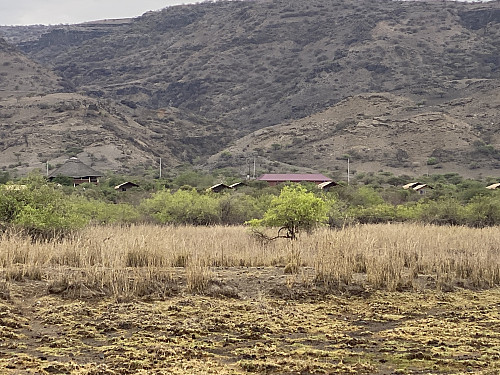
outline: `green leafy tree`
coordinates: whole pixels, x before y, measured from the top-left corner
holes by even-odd
[[[308,192],[305,187],[298,185],[290,185],[283,188],[279,196],[272,199],[269,207],[262,219],[253,219],[246,222],[253,227],[256,233],[268,239],[281,238],[285,238],[296,239],[299,232],[303,230],[309,231],[318,225],[327,221],[326,213],[327,209],[325,202],[320,198],[316,197],[312,192]],[[268,227],[279,227],[278,236],[271,238],[267,238],[262,232],[256,229],[263,226]]]

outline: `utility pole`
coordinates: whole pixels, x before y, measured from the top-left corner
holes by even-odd
[[[159,179],[163,178],[162,177],[162,160],[160,156],[159,161]]]
[[[256,162],[255,157],[254,155],[253,162],[253,179],[255,179],[256,175]]]
[[[347,158],[347,182],[349,186],[350,183],[350,160],[351,159]]]
[[[48,178],[49,174],[49,163],[47,159],[46,164],[46,175]]]

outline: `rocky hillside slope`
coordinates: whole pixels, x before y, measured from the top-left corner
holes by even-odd
[[[302,119],[258,130],[238,140],[231,146],[209,159],[211,165],[218,168],[238,164],[241,174],[248,173],[248,163],[255,159],[262,170],[272,172],[304,170],[321,170],[337,178],[346,178],[347,160],[349,158],[352,173],[359,172],[388,171],[398,174],[418,175],[451,172],[476,177],[500,169],[499,152],[481,139],[480,134],[467,120],[463,113],[477,113],[486,108],[496,108],[496,117],[485,120],[499,122],[500,97],[498,90],[491,91],[485,90],[481,100],[474,98],[454,100],[431,108],[421,106],[408,98],[384,93],[361,94],[346,99],[328,109]],[[500,145],[500,134],[493,132],[490,140],[492,144]]]
[[[151,12],[129,22],[106,24],[86,24],[75,27],[57,28],[37,40],[19,44],[21,49],[37,60],[52,67],[79,89],[95,95],[129,100],[155,109],[170,105],[195,111],[211,119],[224,119],[227,124],[244,132],[278,123],[291,118],[300,118],[326,108],[351,95],[366,92],[391,92],[421,98],[452,97],[460,87],[454,81],[464,79],[498,79],[500,75],[500,7],[499,3],[473,4],[444,2],[346,1],[325,2],[321,0],[301,1],[286,1],[220,2],[168,8],[160,12]]]
[[[284,168],[283,161],[292,169],[306,167],[334,172],[341,155],[358,155],[361,170],[392,168],[397,173],[421,172],[428,162],[446,172],[458,166],[467,174],[494,174],[500,158],[498,134],[498,104],[494,99],[500,97],[500,3],[421,2],[373,1],[258,1],[206,3],[168,8],[132,19],[50,27],[43,34],[40,28],[24,34],[17,28],[0,28],[1,33],[31,58],[50,68],[63,79],[64,88],[118,106],[122,112],[147,128],[143,136],[155,129],[158,137],[166,139],[173,128],[157,124],[157,117],[150,115],[171,110],[201,119],[182,129],[185,134],[176,146],[159,143],[158,153],[173,152],[172,163],[187,162],[199,164],[212,152],[209,166],[241,166],[243,158],[262,153],[264,168]],[[300,133],[309,134],[305,141],[318,140],[318,145],[305,152]],[[204,146],[188,138],[192,131],[208,139]],[[280,132],[290,127],[298,129],[297,136],[284,137]],[[345,113],[339,110],[346,102],[351,108]],[[157,143],[147,137],[146,147]],[[378,143],[370,135],[377,129]],[[267,145],[274,145],[271,153],[265,153]],[[372,114],[372,106],[384,109]],[[376,97],[386,98],[382,107]],[[371,152],[354,152],[363,148]],[[415,123],[420,131],[409,125]],[[333,154],[330,160],[324,153]]]
[[[0,151],[0,168],[23,174],[35,168],[45,171],[47,160],[52,167],[62,163],[69,157],[76,155],[85,162],[102,171],[111,170],[140,175],[157,170],[160,156],[166,165],[193,164],[203,155],[213,154],[230,134],[220,126],[213,125],[198,115],[170,107],[157,110],[116,103],[109,99],[99,99],[68,91],[68,85],[53,73],[32,61],[4,41],[0,39]]]
[[[32,61],[19,51],[13,46],[7,43],[4,39],[0,38],[0,99],[11,97],[18,97],[38,95],[40,94],[64,91],[64,84],[63,80],[51,71]],[[2,117],[7,115],[2,112]]]

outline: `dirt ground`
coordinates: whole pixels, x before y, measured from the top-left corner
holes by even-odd
[[[310,283],[307,268],[299,275],[287,275],[278,267],[213,269],[213,282],[204,295],[188,293],[182,284],[183,274],[178,272],[179,287],[167,297],[157,298],[77,297],[51,287],[49,282],[27,280],[11,282],[2,289],[9,291],[0,302],[0,374],[236,374],[253,373],[278,374],[500,374],[500,289],[475,291],[459,289],[449,292],[426,290],[419,292],[348,291],[343,293],[325,294]]]

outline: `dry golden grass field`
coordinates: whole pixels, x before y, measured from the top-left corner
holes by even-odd
[[[281,240],[261,242],[242,227],[162,227],[156,226],[96,227],[59,241],[37,243],[10,233],[0,238],[0,374],[420,374],[500,374],[500,227],[479,229],[402,224],[356,226],[338,230],[319,230],[310,235],[304,234],[296,241]]]

